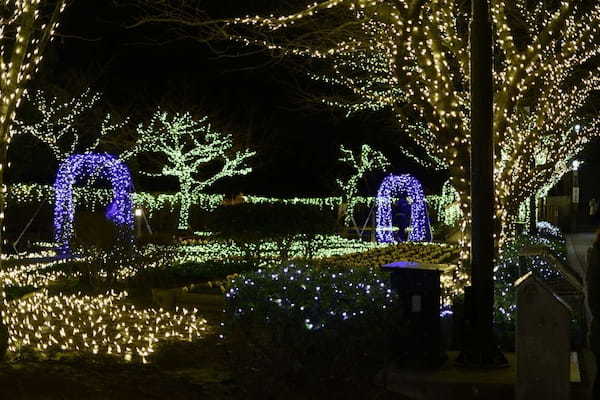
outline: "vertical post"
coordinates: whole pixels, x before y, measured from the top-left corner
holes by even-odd
[[[577,231],[577,227],[578,207],[580,196],[579,180],[578,173],[579,161],[573,161],[572,189],[571,210],[571,224],[570,229],[573,234]]]
[[[144,214],[143,209],[139,208],[136,208],[134,212],[135,220],[135,235],[136,239],[139,239],[142,235],[142,218],[144,218]]]
[[[471,95],[471,193],[471,270],[472,292],[472,336],[469,349],[465,349],[461,358],[466,365],[477,366],[489,366],[505,363],[495,344],[493,333],[493,311],[494,295],[493,264],[495,251],[494,236],[494,213],[495,209],[494,184],[493,102],[492,27],[489,14],[488,0],[472,0],[472,17],[470,29],[470,44],[471,58],[470,73]]]

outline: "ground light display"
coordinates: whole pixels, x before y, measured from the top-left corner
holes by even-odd
[[[290,2],[175,0],[66,1],[58,0],[0,0],[0,399],[127,400],[381,399],[520,400],[542,397],[581,400],[600,398],[594,325],[600,317],[600,280],[593,277],[600,268],[600,187],[596,182],[600,165],[600,4],[593,0],[429,0],[301,0]]]
[[[206,321],[197,317],[193,311],[184,310],[180,313],[152,310],[140,310],[133,306],[126,306],[118,303],[128,294],[111,292],[97,296],[68,295],[58,296],[49,296],[47,292],[42,291],[28,298],[6,304],[9,310],[3,317],[10,327],[9,333],[12,340],[9,345],[9,351],[16,351],[19,347],[30,346],[40,351],[44,351],[54,348],[63,351],[86,351],[95,354],[114,354],[128,361],[138,360],[146,363],[146,357],[153,352],[160,339],[170,339],[189,340],[200,338],[206,329]]]

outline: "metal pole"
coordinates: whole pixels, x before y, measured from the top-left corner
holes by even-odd
[[[577,228],[578,206],[580,195],[579,181],[578,172],[578,164],[576,160],[573,165],[572,184],[571,214],[571,224],[570,229],[572,233],[577,233]]]

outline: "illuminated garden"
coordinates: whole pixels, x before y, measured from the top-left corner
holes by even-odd
[[[523,400],[529,381],[514,366],[524,353],[524,314],[549,292],[568,312],[564,332],[572,366],[584,377],[588,346],[586,259],[573,243],[597,229],[600,189],[597,184],[600,87],[600,5],[593,1],[489,0],[456,1],[356,0],[213,2],[202,0],[138,0],[74,2],[67,0],[0,0],[0,248],[0,383],[0,398],[31,399],[322,399],[433,399],[447,392],[451,399],[502,398],[506,390]],[[590,377],[572,383],[572,399],[591,391]],[[464,391],[449,389],[475,369],[478,380]],[[488,75],[484,75],[485,54],[476,39],[489,40]],[[485,25],[476,25],[479,11],[486,11]],[[491,32],[474,39],[474,29]]]

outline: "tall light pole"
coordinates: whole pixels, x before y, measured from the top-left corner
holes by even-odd
[[[580,199],[579,174],[578,169],[579,171],[580,161],[574,160],[572,163],[572,172],[573,170],[572,179],[572,185],[571,208],[571,224],[570,229],[573,234],[577,231],[577,221],[578,211]],[[578,131],[579,130],[578,125],[574,128]]]
[[[470,29],[470,46],[471,56],[470,73],[471,95],[471,180],[470,184],[471,204],[471,277],[472,282],[470,320],[472,337],[467,339],[469,343],[461,355],[461,363],[471,366],[491,366],[501,364],[505,362],[495,343],[493,332],[493,315],[494,293],[493,267],[495,247],[494,240],[495,210],[494,173],[493,102],[494,91],[493,86],[493,75],[492,28],[488,0],[471,0],[472,10]]]

